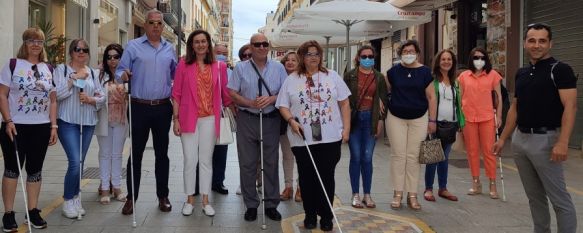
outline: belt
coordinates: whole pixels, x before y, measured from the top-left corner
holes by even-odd
[[[530,134],[547,134],[547,131],[552,131],[556,130],[556,127],[538,127],[534,128],[524,127],[518,127],[518,130],[523,133]]]
[[[169,103],[170,103],[170,99],[169,98],[150,100],[146,100],[144,99],[134,98],[132,96],[131,101],[136,103],[149,105],[153,106],[158,105]]]
[[[262,113],[263,117],[270,118],[278,117],[279,116],[279,112],[276,110],[274,110],[268,113]],[[241,109],[240,108],[240,112],[242,112],[256,117],[260,117],[260,114],[258,113],[254,113],[247,110]]]

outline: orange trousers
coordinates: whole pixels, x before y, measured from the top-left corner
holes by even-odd
[[[492,151],[493,145],[495,142],[495,124],[494,119],[482,122],[466,122],[463,131],[464,140],[466,148],[468,161],[472,177],[480,177],[480,148],[484,157],[485,175],[491,179],[496,179],[496,158]]]

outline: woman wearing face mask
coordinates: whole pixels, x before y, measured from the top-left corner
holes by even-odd
[[[408,206],[414,210],[421,210],[417,197],[417,192],[420,168],[419,159],[419,153],[421,142],[426,138],[427,134],[435,132],[436,128],[436,100],[434,88],[431,84],[433,80],[430,68],[417,61],[420,50],[418,43],[413,40],[408,40],[402,44],[398,51],[402,61],[388,70],[387,75],[388,82],[391,93],[389,104],[388,124],[387,129],[391,147],[390,166],[394,194],[391,208],[400,209],[404,190],[408,192],[407,199]]]
[[[358,51],[354,59],[355,67],[344,75],[344,79],[352,94],[349,98],[352,111],[351,127],[351,131],[349,143],[350,155],[350,160],[349,171],[352,190],[352,195],[351,206],[357,208],[374,208],[377,206],[370,196],[371,191],[372,175],[373,171],[372,158],[376,140],[382,131],[383,121],[386,116],[380,108],[381,105],[384,106],[384,101],[381,101],[381,97],[387,96],[387,87],[385,81],[384,76],[373,68],[375,60],[375,53],[374,48],[368,45],[364,45]],[[359,195],[360,177],[362,173],[364,197],[362,200]]]
[[[492,147],[495,141],[495,130],[501,125],[502,105],[500,82],[502,78],[497,72],[493,70],[487,52],[481,48],[474,48],[470,53],[468,65],[469,69],[460,74],[459,78],[461,93],[462,108],[466,119],[466,124],[463,131],[469,165],[472,177],[472,188],[469,190],[468,195],[476,195],[482,193],[482,186],[480,180],[480,149],[484,155],[485,174],[489,179],[490,198],[495,199],[499,198],[496,187],[496,165],[495,156],[492,151]],[[498,106],[493,106],[492,91],[497,92]],[[494,107],[496,108],[496,116],[494,116]]]
[[[286,130],[280,130],[284,132],[280,137],[280,144],[282,152],[282,162],[284,170],[284,176],[285,188],[280,196],[281,201],[286,201],[292,198],[293,192],[293,173],[295,160],[293,154],[291,150],[289,139],[285,133]],[[297,71],[299,58],[296,52],[288,52],[281,60],[281,62],[284,66],[288,75],[290,75]],[[300,188],[298,183],[296,190],[295,197],[295,202],[301,202],[302,200]],[[287,127],[287,121],[285,125]]]

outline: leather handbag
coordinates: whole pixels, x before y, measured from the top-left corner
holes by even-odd
[[[438,123],[437,121],[436,136],[437,138],[441,139],[441,142],[445,145],[454,143],[456,140],[456,135],[459,128],[457,122],[449,122],[439,121]]]
[[[221,115],[219,132],[219,136],[216,141],[216,145],[226,145],[230,144],[234,142],[233,132],[237,131],[236,130],[236,124],[234,116],[229,108],[225,108],[222,103],[223,103],[222,98],[222,87],[221,82],[220,69],[216,69],[219,70],[219,95],[221,99]],[[221,67],[217,62],[217,68]]]
[[[420,150],[419,155],[419,163],[422,164],[431,164],[443,161],[445,160],[445,157],[443,149],[441,144],[441,140],[437,138],[432,138],[430,134],[427,139],[421,142]]]

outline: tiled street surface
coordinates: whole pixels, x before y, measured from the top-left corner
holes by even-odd
[[[169,152],[171,161],[170,186],[171,193],[169,198],[174,207],[170,213],[163,213],[158,210],[155,192],[154,166],[154,157],[151,142],[144,155],[141,193],[137,205],[137,228],[132,228],[132,216],[121,216],[121,210],[123,203],[114,201],[108,205],[101,205],[98,201],[97,188],[99,184],[95,170],[98,166],[97,152],[98,148],[97,141],[93,140],[85,167],[87,171],[93,171],[93,175],[87,173],[83,183],[83,204],[88,213],[82,220],[68,219],[61,215],[63,182],[67,161],[60,144],[51,147],[44,165],[43,185],[39,206],[49,225],[47,229],[33,231],[40,232],[92,233],[97,232],[150,232],[155,233],[206,232],[308,232],[303,227],[303,213],[301,204],[291,201],[281,202],[278,208],[284,218],[280,223],[267,219],[267,230],[261,230],[261,210],[257,221],[247,223],[243,218],[245,208],[242,201],[242,197],[234,194],[239,182],[236,148],[234,144],[229,147],[226,179],[225,184],[229,189],[229,195],[212,194],[211,201],[217,212],[215,217],[207,217],[202,213],[200,204],[195,205],[194,215],[186,217],[181,214],[181,208],[185,198],[183,191],[181,144],[179,138],[172,135]],[[503,160],[504,178],[507,201],[493,200],[485,194],[477,196],[469,196],[465,194],[471,185],[471,180],[465,159],[465,154],[453,151],[449,172],[449,190],[460,198],[458,202],[453,202],[437,197],[437,202],[431,203],[422,199],[423,179],[420,183],[419,198],[423,209],[417,212],[407,208],[404,201],[402,210],[392,210],[389,206],[392,196],[388,168],[389,148],[382,139],[377,142],[374,159],[373,198],[377,203],[377,209],[355,209],[350,206],[351,191],[348,174],[349,154],[347,145],[343,145],[342,158],[337,168],[336,177],[336,194],[335,209],[344,232],[356,233],[361,232],[488,232],[532,232],[530,213],[525,195],[508,147]],[[565,164],[567,184],[577,208],[578,213],[583,213],[583,161],[581,151],[571,150],[569,159]],[[20,225],[21,232],[25,232],[22,192],[18,191],[16,198],[17,221]],[[281,187],[283,188],[283,171],[280,172]],[[579,214],[578,221],[583,224],[583,215]],[[502,191],[500,180],[497,187]],[[583,227],[579,227],[579,232],[583,232]],[[312,232],[320,232],[318,228]],[[129,157],[125,154],[124,161]]]

